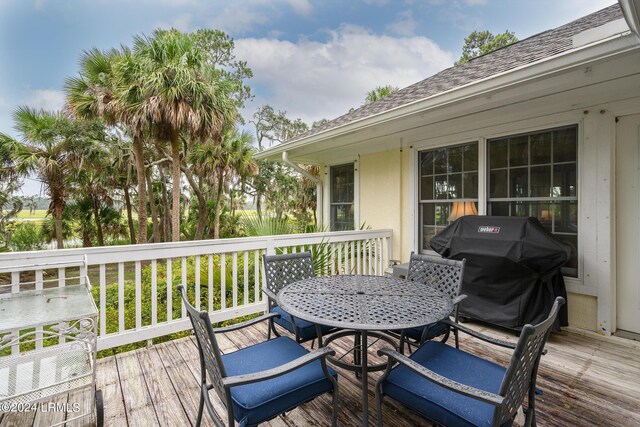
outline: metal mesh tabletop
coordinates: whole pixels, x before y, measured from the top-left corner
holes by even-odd
[[[441,320],[449,315],[453,308],[451,299],[433,287],[422,283],[381,276],[351,275],[336,275],[310,278],[293,283],[280,290],[277,295],[278,303],[282,309],[294,316],[314,323],[341,328],[364,330],[389,330],[419,327]]]
[[[0,358],[0,402],[23,404],[40,400],[92,384],[93,368],[91,354],[85,347],[83,343],[76,342],[47,348],[39,351],[33,351],[17,356],[12,356]]]

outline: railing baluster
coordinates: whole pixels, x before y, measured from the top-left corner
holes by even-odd
[[[100,332],[100,336],[105,336],[107,332],[106,317],[106,269],[105,264],[99,264],[99,296],[100,300],[99,305],[99,316]]]
[[[337,259],[336,261],[337,253],[337,244],[331,244],[332,248],[332,250],[330,256],[330,261],[331,275],[335,275],[336,273],[336,265]]]
[[[201,307],[200,285],[200,255],[195,256],[195,268],[195,301],[196,305],[195,305],[197,310],[200,311]]]
[[[125,332],[125,319],[124,314],[125,314],[124,291],[124,263],[119,261],[118,266],[118,329],[120,333]]]
[[[338,274],[343,274],[342,265],[343,267],[342,252],[342,243],[338,243],[337,245],[338,249],[338,256],[337,254],[338,259],[338,263],[337,267],[338,271]]]
[[[232,305],[234,308],[237,307],[238,301],[238,256],[237,252],[232,252],[232,290],[233,300]]]
[[[142,289],[141,278],[141,262],[136,260],[135,265],[135,328],[140,329],[142,325],[142,302],[141,293]]]
[[[244,303],[246,306],[249,302],[249,277],[248,270],[249,272],[248,257],[248,252],[244,251],[243,255],[244,263],[243,279],[244,285]]]
[[[214,278],[213,255],[209,254],[208,257],[208,311],[211,312],[214,310]]]
[[[221,292],[221,310],[226,309],[226,254],[222,253],[220,256],[220,272]]]
[[[65,287],[66,285],[66,269],[64,268],[58,268],[58,286],[61,287]]]
[[[172,270],[172,259],[168,257],[167,261],[166,274],[166,288],[167,296],[166,294],[167,304],[167,322],[171,321],[173,316],[172,312],[173,312],[172,302],[173,296],[172,275],[173,277]]]
[[[157,323],[157,309],[158,305],[157,284],[157,260],[153,259],[151,262],[151,305],[152,303],[151,312],[151,324],[155,326]]]
[[[11,272],[11,293],[20,293],[20,272],[13,271],[15,272]],[[20,348],[18,344],[11,346],[11,354],[16,355],[20,353]],[[13,330],[14,335],[19,333],[19,330]]]
[[[186,257],[183,256],[181,259],[181,283],[184,287],[187,294],[188,296],[187,269],[187,261]],[[186,308],[184,304],[182,302],[181,307],[181,318],[185,319],[186,317]]]
[[[254,302],[257,303],[260,299],[260,287],[259,285],[260,281],[260,277],[259,273],[260,269],[259,254],[259,249],[254,252]]]

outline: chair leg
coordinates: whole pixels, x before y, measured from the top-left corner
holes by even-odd
[[[376,385],[375,392],[376,409],[377,415],[377,425],[378,427],[382,427],[383,426],[382,407],[382,400],[383,398],[381,390],[381,384],[379,381]]]
[[[199,402],[197,418],[195,426],[198,427],[201,425],[203,413],[204,405],[204,394],[203,396],[204,391],[201,390]]]

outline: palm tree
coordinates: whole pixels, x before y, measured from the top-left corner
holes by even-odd
[[[11,155],[15,160],[17,171],[24,176],[34,172],[45,186],[51,201],[48,212],[54,215],[57,248],[62,249],[64,245],[62,218],[69,191],[71,175],[81,161],[86,145],[90,140],[83,131],[80,125],[62,114],[32,109],[28,107],[19,107],[13,114],[16,130],[21,134],[23,141],[18,141],[2,134],[0,138],[9,148]]]
[[[144,143],[145,119],[141,116],[138,108],[141,103],[141,89],[137,78],[140,67],[130,50],[123,47],[120,51],[116,50],[102,51],[95,49],[83,52],[80,63],[80,72],[78,77],[68,79],[65,83],[67,108],[75,115],[82,118],[100,118],[110,125],[123,124],[127,128],[132,138],[131,146],[136,169],[138,204],[138,243],[145,243],[147,239],[147,198]]]
[[[378,86],[372,90],[367,93],[365,100],[365,104],[369,104],[379,100],[388,96],[398,91],[400,88],[389,85],[383,86]]]
[[[236,105],[229,95],[232,90],[224,81],[220,81],[205,52],[200,47],[195,37],[175,30],[157,30],[149,37],[135,37],[133,55],[140,66],[136,73],[142,89],[142,102],[138,111],[153,124],[154,135],[161,141],[169,142],[172,168],[172,241],[180,241],[181,152],[179,135],[183,131],[193,140],[218,139],[224,125],[234,122],[237,114]]]
[[[37,200],[37,196],[33,195],[32,195],[25,198],[24,201],[26,205],[29,209],[29,214],[32,215],[37,208],[38,204]]]

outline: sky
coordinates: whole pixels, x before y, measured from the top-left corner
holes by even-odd
[[[614,0],[270,0],[0,0],[0,132],[19,137],[13,128],[12,113],[21,105],[50,110],[60,109],[64,103],[63,85],[66,78],[77,75],[79,58],[83,50],[94,48],[107,49],[132,44],[133,36],[151,33],[156,28],[176,28],[182,31],[194,31],[200,28],[212,28],[224,30],[235,40],[237,58],[247,61],[255,76],[248,81],[254,95],[241,113],[247,120],[261,105],[268,104],[308,123],[325,118],[334,118],[362,104],[367,92],[377,86],[386,85],[405,87],[451,66],[460,56],[465,36],[475,30],[489,30],[495,34],[509,30],[521,39],[558,26],[613,4]],[[39,184],[27,181],[22,191],[26,194],[38,194]]]

